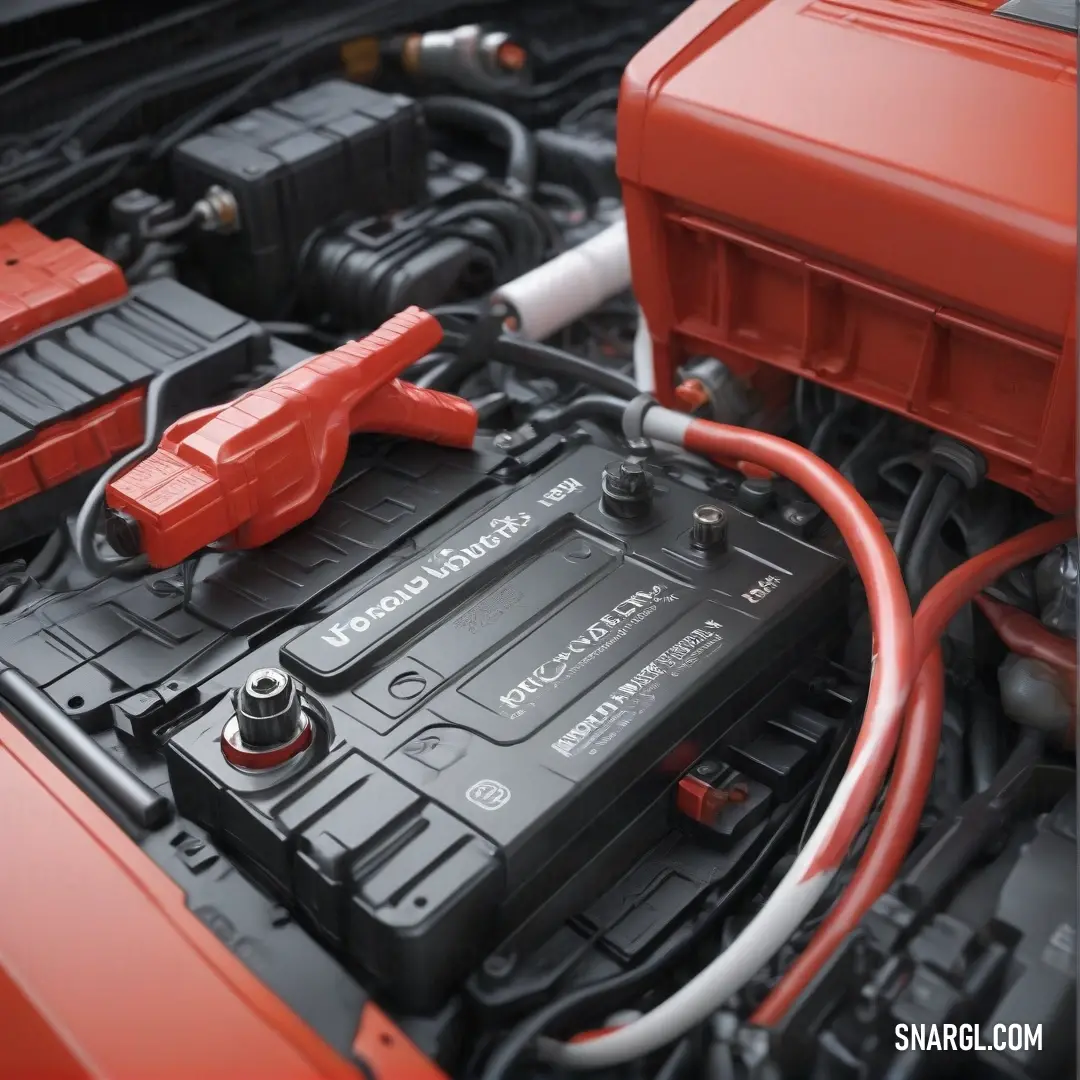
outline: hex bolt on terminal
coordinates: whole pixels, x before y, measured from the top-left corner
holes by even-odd
[[[252,672],[235,696],[236,713],[226,724],[222,734],[222,751],[232,764],[249,769],[264,769],[281,765],[303,751],[312,741],[311,721],[305,713],[299,689],[292,678],[282,670],[267,667]]]
[[[691,546],[700,551],[714,553],[724,550],[727,545],[728,524],[726,512],[720,507],[709,503],[697,507],[694,511],[690,538]]]
[[[241,737],[246,745],[253,747],[264,747],[282,745],[295,733],[300,715],[299,697],[289,676],[276,668],[266,668],[253,671],[238,694],[237,713]]]
[[[631,461],[612,462],[605,468],[602,479],[602,506],[604,511],[614,517],[625,519],[634,519],[646,516],[651,509],[654,484],[653,478],[642,463]]]

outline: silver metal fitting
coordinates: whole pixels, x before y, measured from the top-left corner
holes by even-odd
[[[224,726],[221,737],[222,752],[231,765],[247,771],[258,771],[277,768],[298,757],[312,744],[314,732],[310,710],[312,702],[304,696],[303,690],[290,675],[276,668],[267,667],[253,671],[234,695],[234,713]]]
[[[238,204],[232,192],[219,185],[212,185],[194,205],[193,209],[202,231],[225,234],[237,231],[240,225]]]
[[[264,748],[284,744],[295,735],[301,718],[301,706],[298,692],[290,676],[276,668],[265,668],[254,671],[237,694],[237,715],[240,737],[245,745],[255,748]]]
[[[721,507],[710,504],[703,504],[694,509],[690,540],[691,544],[695,549],[705,552],[719,552],[727,547],[728,528],[727,515]]]
[[[478,25],[465,25],[452,30],[427,32],[413,35],[406,39],[402,57],[403,65],[407,71],[425,78],[444,79],[462,88],[479,91],[496,90],[521,83],[527,78],[528,58],[524,49],[505,32],[486,30]]]

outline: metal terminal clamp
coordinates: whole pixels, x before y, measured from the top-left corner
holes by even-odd
[[[314,731],[311,717],[299,686],[291,676],[276,668],[261,668],[251,673],[243,685],[234,695],[235,713],[225,724],[221,738],[222,752],[231,765],[248,770],[260,771],[280,766],[298,756],[312,744]]]

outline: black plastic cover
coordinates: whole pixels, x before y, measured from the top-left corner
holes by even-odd
[[[556,128],[539,130],[536,134],[540,173],[542,180],[569,186],[574,190],[586,190],[593,201],[604,198],[621,199],[621,187],[615,168],[616,145],[614,138],[600,132],[591,130],[571,131]]]
[[[171,279],[159,279],[134,288],[129,296],[106,309],[58,323],[0,352],[0,453],[13,449],[44,427],[86,411],[129,390],[146,384],[156,375],[181,362],[211,357],[224,373],[221,385],[270,355],[266,336],[257,325]],[[251,356],[255,338],[262,339],[257,356]],[[213,379],[213,369],[204,374]]]
[[[220,732],[232,713],[229,698],[170,740],[169,774],[180,811],[224,838],[318,929],[411,1009],[429,1008],[467,973],[492,943],[529,921],[540,935],[595,898],[580,874],[621,833],[618,857],[606,855],[609,880],[626,870],[653,839],[630,826],[674,781],[661,762],[687,738],[709,747],[760,697],[843,626],[848,574],[843,563],[730,508],[729,548],[706,558],[689,546],[690,521],[701,494],[658,479],[652,514],[633,523],[610,519],[599,508],[600,478],[609,455],[583,446],[408,562],[396,560],[366,589],[304,631],[270,644],[221,675],[221,682],[237,686],[252,666],[275,661],[299,678],[327,713],[308,759],[266,775],[239,773],[221,755]]]
[[[439,224],[439,215],[462,203],[488,199],[491,193],[482,186],[488,175],[480,165],[452,161],[435,152],[428,155],[428,197],[422,205],[391,217],[371,215],[325,230],[307,248],[299,278],[304,309],[314,316],[327,314],[346,326],[374,326],[411,304],[431,308],[458,298],[465,292],[478,294],[489,290],[497,283],[494,253],[507,248],[507,240],[493,222],[476,215],[461,216],[450,226]]]
[[[111,306],[58,323],[0,352],[0,455],[17,448],[43,429],[88,412],[167,373],[174,382],[171,398],[179,414],[211,404],[227,395],[234,380],[270,359],[270,340],[260,326],[171,279],[159,279],[134,287],[129,295]],[[0,545],[10,545],[36,533],[43,524],[50,529],[78,500],[78,492],[65,485],[15,505],[0,513]]]
[[[763,846],[795,841],[805,822],[791,817],[790,790],[768,786],[770,778],[792,776],[782,768],[794,750],[818,761],[838,730],[859,719],[865,691],[838,668],[822,669],[819,659],[809,656],[806,671],[793,671],[748,712],[708,756],[697,760],[688,774],[719,788],[745,781],[748,800],[729,803],[713,821],[701,823],[684,814],[671,815],[671,797],[660,799],[649,815],[636,819],[633,831],[655,832],[660,839],[630,871],[614,883],[596,873],[594,901],[537,948],[521,949],[514,939],[502,942],[467,985],[474,1005],[490,1021],[499,1021],[512,1009],[520,1012],[547,995],[569,993],[663,954],[676,963],[670,948],[693,947],[684,933],[691,923],[704,933],[700,919],[708,918],[715,927],[737,904],[748,867],[763,856]],[[667,762],[678,775],[701,749],[690,740]],[[756,743],[756,772],[743,774],[732,769],[749,743]],[[769,733],[768,748],[757,738],[761,732]]]
[[[995,11],[996,15],[1014,20],[1076,34],[1078,26],[1078,7],[1077,0],[1009,0]]]
[[[201,656],[223,668],[247,650],[248,635],[264,631],[338,588],[344,580],[387,558],[386,553],[422,526],[446,513],[454,503],[491,485],[488,474],[493,459],[484,455],[414,444],[365,443],[357,440],[335,488],[314,518],[258,551],[208,556],[200,564],[186,604],[176,570],[133,581],[111,578],[84,589],[31,599],[24,614],[12,614],[0,628],[0,659],[25,673],[88,731],[114,722],[132,738],[163,723],[192,691],[194,677],[186,669]]]
[[[344,80],[330,80],[216,127],[179,145],[171,159],[175,196],[180,205],[190,205],[212,185],[221,185],[235,196],[239,210],[239,229],[230,235],[204,235],[203,263],[211,274],[213,291],[225,303],[259,318],[279,317],[290,291],[298,259],[311,234],[343,214],[373,215],[411,206],[423,198],[426,188],[426,131],[419,105],[407,97],[382,93]]]

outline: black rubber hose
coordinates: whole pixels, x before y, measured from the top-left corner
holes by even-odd
[[[453,4],[413,0],[408,4],[386,0],[370,0],[362,5],[350,5],[350,10],[343,16],[339,13],[328,19],[313,20],[302,32],[304,38],[294,45],[277,48],[272,59],[262,64],[250,75],[196,111],[188,114],[159,141],[153,155],[155,161],[165,157],[181,142],[211,126],[218,117],[238,108],[252,93],[282,73],[326,49],[337,49],[344,37],[361,37],[367,34],[381,34],[403,23],[410,25],[445,14],[453,8]],[[62,147],[77,131],[70,136],[64,131],[55,141],[55,149]],[[245,60],[243,54],[237,62]]]
[[[426,369],[412,380],[418,386],[423,388],[450,391],[460,384],[480,366],[480,361],[469,353],[454,356],[440,355],[439,363]]]
[[[812,437],[813,422],[811,417],[810,394],[810,384],[804,379],[799,379],[796,385],[794,399],[795,425],[798,436],[802,441]]]
[[[841,409],[838,404],[822,419],[808,445],[808,449],[817,456],[823,456],[828,445],[835,435],[837,429],[844,417]]]
[[[900,518],[894,538],[893,546],[898,561],[903,567],[913,541],[943,473],[942,469],[931,465],[923,471],[910,496]]]
[[[513,336],[503,335],[496,340],[493,347],[493,359],[508,366],[525,370],[541,376],[566,379],[586,385],[628,401],[639,395],[640,391],[631,378],[556,348]]]
[[[66,531],[61,528],[53,532],[29,564],[27,571],[29,577],[34,580],[45,578],[56,569],[67,548],[68,538]]]
[[[980,794],[990,787],[1000,766],[997,714],[993,701],[986,693],[975,692],[970,701],[970,720],[968,734],[968,745],[972,784],[976,794]]]
[[[520,196],[531,197],[535,188],[537,169],[537,151],[534,138],[526,126],[509,113],[482,102],[453,96],[438,96],[425,99],[423,105],[426,117],[432,124],[457,127],[483,135],[507,152],[506,180],[508,189]]]
[[[142,828],[154,829],[164,825],[171,815],[170,801],[129,771],[111,754],[85,732],[42,691],[16,669],[7,668],[0,671],[0,700],[64,755],[66,759],[89,779],[130,818]]]
[[[692,1060],[694,1048],[693,1043],[689,1038],[684,1038],[673,1049],[660,1067],[652,1080],[677,1080],[685,1074]]]
[[[429,354],[416,362],[403,372],[400,378],[404,381],[423,386],[429,385],[422,380],[443,368],[454,359],[454,354],[440,351]]]
[[[904,566],[906,580],[913,608],[921,601],[929,585],[930,563],[943,526],[955,508],[957,501],[964,489],[962,482],[957,478],[947,474],[941,478],[934,492],[911,547],[910,554]]]
[[[572,423],[584,419],[608,419],[620,425],[626,411],[627,403],[624,399],[606,394],[593,394],[582,396],[550,413],[535,419],[532,426],[539,432],[545,434],[565,429]]]
[[[545,234],[529,214],[523,212],[518,201],[508,198],[473,200],[458,204],[435,216],[427,226],[433,237],[456,236],[466,239],[475,247],[489,250],[496,260],[494,273],[498,280],[524,273],[542,259],[546,241]],[[482,241],[479,235],[468,227],[478,219],[494,225],[500,234],[498,244]],[[456,222],[460,227],[456,230],[452,229]]]
[[[586,1008],[592,1012],[614,1007],[631,994],[644,988],[671,961],[673,952],[689,944],[692,936],[687,928],[664,949],[639,966],[569,992],[533,1014],[520,1023],[497,1048],[485,1068],[481,1080],[504,1080],[511,1075],[518,1059],[533,1040],[558,1021],[576,1011]]]

